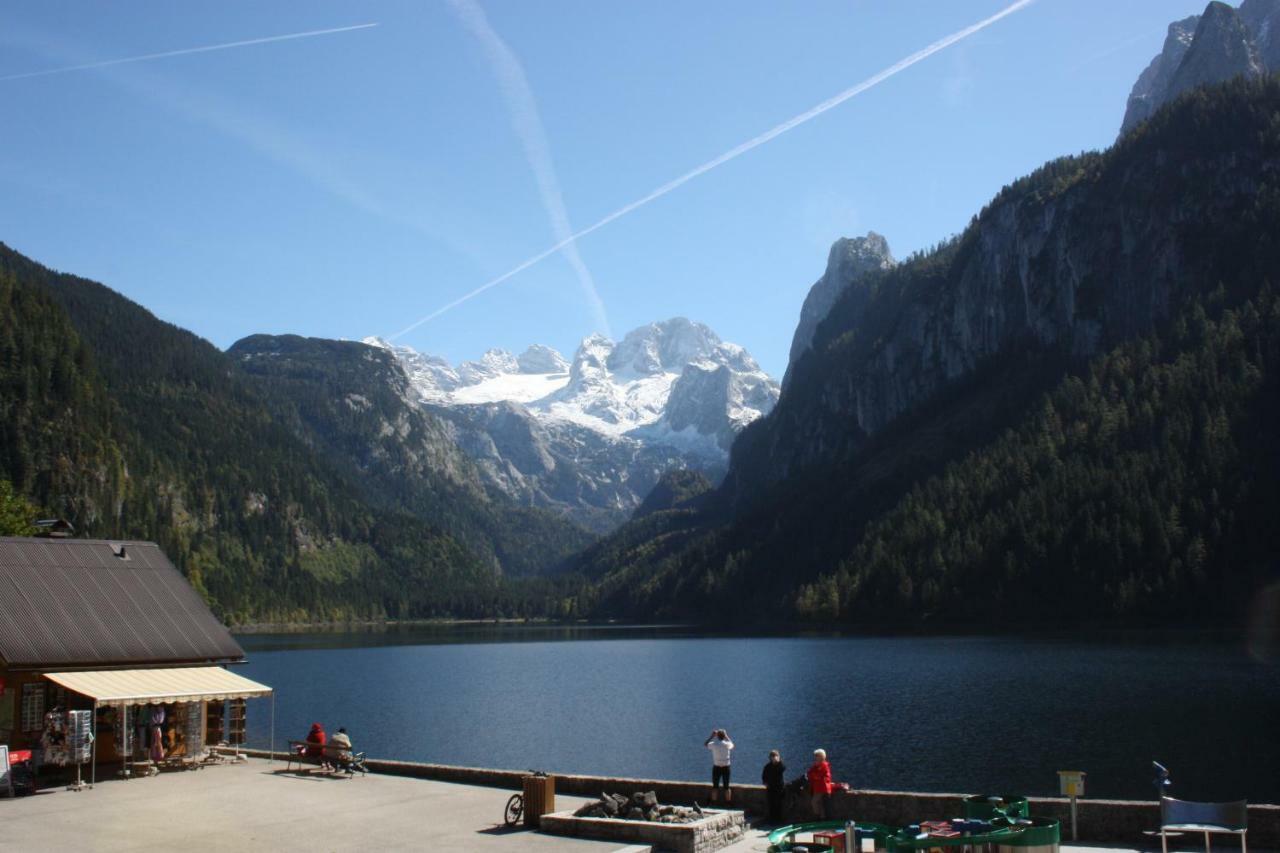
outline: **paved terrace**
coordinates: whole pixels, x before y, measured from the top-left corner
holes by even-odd
[[[100,779],[95,789],[72,793],[61,787],[46,789],[34,796],[0,800],[0,850],[49,851],[290,851],[407,850],[506,851],[561,851],[588,853],[619,851],[619,844],[559,838],[526,831],[510,831],[501,825],[501,813],[511,791],[375,774],[351,778],[283,772],[284,763],[251,758],[247,763],[222,765],[125,781]],[[558,797],[556,803],[575,808],[583,799]]]
[[[285,773],[283,763],[251,758],[247,763],[212,766],[199,771],[170,773],[128,781],[100,779],[95,789],[72,793],[60,787],[45,789],[35,796],[0,800],[0,850],[45,851],[256,851],[440,850],[463,851],[567,851],[571,853],[639,853],[649,848],[550,836],[501,826],[501,814],[510,790],[378,774],[349,779],[318,774]],[[754,830],[727,853],[767,850],[764,833]],[[582,798],[557,795],[557,809],[575,808],[586,801]],[[1062,847],[1063,851],[1102,853],[1103,849]]]

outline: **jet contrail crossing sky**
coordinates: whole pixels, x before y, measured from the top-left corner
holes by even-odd
[[[855,97],[915,64],[952,45],[1031,5],[1035,0],[1018,0],[993,15],[938,40],[884,69],[874,75],[691,170],[567,237],[549,248],[529,258],[510,270],[424,316],[390,337],[394,340],[499,285],[561,250],[568,245],[649,203],[666,195],[688,182],[758,147]]]
[[[326,29],[314,30],[205,46],[189,48],[62,67],[38,71],[0,76],[0,82],[87,70],[119,65],[229,49],[340,33],[370,28],[378,26],[376,22]]]

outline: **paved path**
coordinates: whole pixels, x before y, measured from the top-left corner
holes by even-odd
[[[511,791],[373,774],[352,779],[283,774],[283,764],[251,759],[245,764],[213,766],[199,771],[170,773],[128,781],[100,781],[95,789],[72,793],[58,787],[30,797],[0,799],[0,851],[104,851],[290,851],[423,850],[492,851],[568,851],[572,853],[615,853],[619,844],[552,837],[524,831],[507,831],[501,824],[501,812]],[[558,808],[575,808],[583,799],[557,796]]]

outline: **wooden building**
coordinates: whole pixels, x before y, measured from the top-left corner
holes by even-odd
[[[60,725],[58,714],[73,710],[93,713],[93,766],[99,761],[171,761],[199,757],[210,744],[235,739],[247,698],[271,696],[272,689],[230,671],[227,666],[244,661],[244,651],[155,543],[66,539],[0,537],[0,742],[15,750],[34,750],[38,761],[51,762],[50,727]]]

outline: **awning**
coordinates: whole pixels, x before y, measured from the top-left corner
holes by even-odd
[[[271,694],[271,688],[216,666],[197,667],[61,672],[44,673],[46,678],[75,692],[97,700],[101,704],[130,705],[219,700],[259,697]]]

